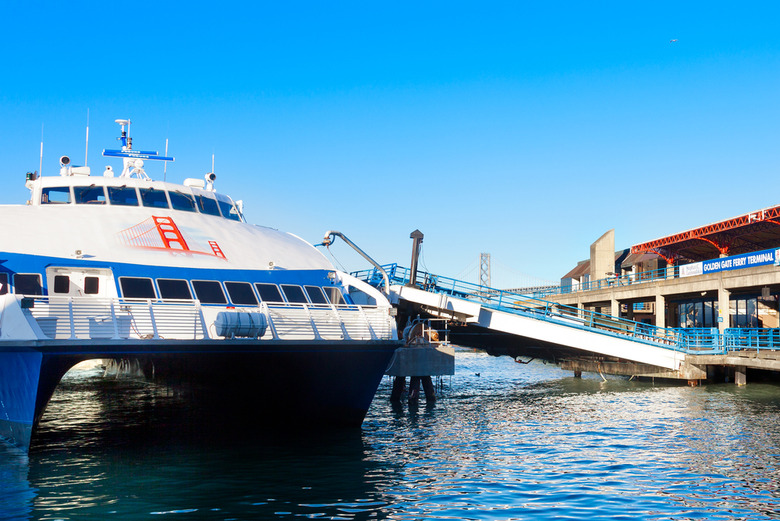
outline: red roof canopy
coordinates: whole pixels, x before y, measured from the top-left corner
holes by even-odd
[[[706,260],[724,255],[733,255],[780,246],[780,206],[775,206],[716,223],[633,246],[630,253],[655,253],[676,264],[692,261]]]

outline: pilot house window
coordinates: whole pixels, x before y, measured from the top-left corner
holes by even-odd
[[[74,189],[75,200],[77,204],[106,204],[106,198],[103,186],[96,186],[75,186]]]
[[[135,187],[120,186],[118,187],[108,187],[108,194],[109,200],[112,205],[125,206],[139,206],[138,196]]]
[[[200,195],[196,196],[198,207],[201,213],[211,215],[220,216],[219,208],[216,200],[205,196]]]
[[[231,202],[222,200],[218,200],[219,207],[222,213],[223,217],[236,221],[240,221],[237,210]]]
[[[147,207],[162,208],[169,208],[169,206],[165,191],[152,188],[140,188],[139,190],[141,197],[143,206]]]
[[[0,295],[3,295],[8,293],[8,274],[6,273],[0,273]]]
[[[69,187],[47,187],[42,189],[42,193],[41,204],[67,204],[71,202],[71,193]]]
[[[177,191],[170,191],[169,195],[173,209],[182,211],[195,212],[195,202],[192,195],[191,195]]]

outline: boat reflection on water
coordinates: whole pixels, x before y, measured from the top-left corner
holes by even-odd
[[[0,519],[16,520],[31,519],[34,501],[37,495],[28,478],[30,468],[28,455],[19,448],[0,441],[0,506]]]
[[[394,406],[389,399],[393,382],[385,378],[361,430],[249,429],[230,432],[204,422],[188,400],[168,388],[138,378],[103,374],[99,369],[68,375],[54,397],[27,459],[18,449],[0,448],[0,519],[137,519],[164,514],[193,519],[536,519],[692,519],[759,520],[776,519],[780,498],[780,394],[776,385],[752,384],[742,388],[729,384],[693,388],[584,375],[579,380],[553,366],[534,362],[521,367],[510,358],[493,358],[475,350],[457,349],[456,376],[445,380],[445,390],[434,406]]]
[[[19,469],[29,469],[29,481],[23,480],[27,493],[13,495],[20,512],[31,511],[34,502],[35,517],[67,518],[87,512],[97,520],[117,514],[135,516],[177,513],[206,513],[220,519],[235,516],[240,519],[276,517],[282,511],[308,512],[312,515],[337,515],[341,509],[376,511],[377,504],[364,505],[364,498],[379,495],[373,475],[385,475],[391,469],[368,458],[360,429],[323,427],[302,429],[294,425],[265,425],[259,421],[240,429],[227,430],[217,423],[205,421],[192,402],[177,391],[126,375],[104,377],[102,368],[67,374],[51,402],[36,439],[30,450],[30,464],[20,464]]]

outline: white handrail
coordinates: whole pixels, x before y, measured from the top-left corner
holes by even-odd
[[[394,319],[390,316],[388,307],[373,306],[320,304],[261,303],[255,307],[204,306],[197,300],[118,299],[90,297],[59,297],[25,296],[25,300],[34,304],[27,310],[37,322],[46,338],[69,339],[196,339],[223,338],[216,335],[212,326],[219,312],[251,312],[265,315],[269,326],[263,338],[286,340],[290,339],[345,340],[395,339]]]

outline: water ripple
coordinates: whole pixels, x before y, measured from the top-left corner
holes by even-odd
[[[780,387],[767,385],[686,387],[614,379],[574,378],[552,366],[535,363],[523,365],[470,350],[458,352],[457,373],[436,405],[421,404],[417,408],[389,403],[390,380],[384,381],[362,431],[274,434],[275,430],[232,433],[192,420],[198,416],[176,393],[133,379],[105,380],[97,374],[68,375],[52,400],[29,456],[0,444],[0,519],[137,519],[151,516],[188,519],[259,519],[276,518],[416,520],[420,519],[513,520],[581,519],[598,520],[780,519]]]

